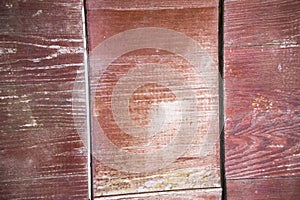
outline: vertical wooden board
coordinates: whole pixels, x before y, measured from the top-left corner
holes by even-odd
[[[298,195],[300,167],[300,155],[299,102],[300,98],[299,67],[299,18],[300,6],[299,1],[288,0],[284,1],[231,1],[225,1],[224,22],[224,59],[225,67],[224,71],[225,109],[225,162],[228,199],[295,199]]]
[[[96,197],[121,194],[194,188],[220,187],[218,141],[219,130],[218,117],[218,1],[193,1],[190,5],[183,1],[177,1],[170,4],[145,1],[139,1],[139,5],[133,1],[91,1],[87,1],[88,33],[90,52],[90,70],[93,123],[94,182],[94,192]],[[183,107],[183,102],[187,102],[188,107]],[[193,52],[196,47],[201,50]]]
[[[141,194],[125,195],[102,198],[95,198],[99,200],[105,199],[110,200],[162,200],[160,199],[169,200],[196,200],[194,199],[201,200],[221,200],[221,188],[217,188],[215,189],[211,189],[191,190],[180,191],[162,192],[157,192],[153,193]]]
[[[286,178],[264,179],[255,179],[233,180],[229,180],[227,183],[228,188],[227,193],[228,194],[227,198],[230,200],[255,200],[276,199],[280,200],[284,199],[287,200],[291,200],[298,199],[300,194],[300,189],[299,191],[300,183],[300,177],[289,177],[291,178]]]
[[[1,23],[0,34],[0,119],[0,199],[86,199],[88,195],[87,176],[87,165],[86,150],[74,125],[73,115],[84,123],[85,119],[85,107],[72,107],[73,101],[84,101],[84,99],[73,99],[73,89],[77,73],[84,73],[78,69],[83,66],[83,41],[82,32],[81,1],[77,0],[69,1],[25,1],[5,0],[0,2],[0,19]],[[84,90],[75,92],[84,94]],[[83,84],[83,79],[77,81]]]

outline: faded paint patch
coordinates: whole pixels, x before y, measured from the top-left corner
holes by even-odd
[[[0,56],[10,54],[15,54],[17,51],[17,49],[11,48],[0,48]]]
[[[42,10],[38,10],[37,12],[32,15],[32,17],[35,17],[40,15],[44,12]]]
[[[252,106],[255,113],[262,112],[269,112],[273,107],[273,103],[269,98],[262,96],[261,96],[254,98],[252,101]]]

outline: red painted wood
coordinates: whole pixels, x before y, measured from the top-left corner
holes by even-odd
[[[92,108],[94,117],[94,124],[98,121],[104,133],[116,147],[128,152],[142,153],[153,152],[168,146],[176,134],[165,132],[157,134],[151,138],[142,139],[133,137],[126,133],[116,124],[112,109],[113,92],[118,82],[136,67],[152,64],[174,69],[178,73],[184,77],[183,82],[193,88],[188,92],[195,92],[201,108],[212,109],[210,114],[215,113],[216,118],[205,121],[204,125],[195,131],[186,128],[184,137],[191,138],[191,144],[187,151],[173,162],[159,170],[144,173],[136,173],[125,171],[119,171],[98,161],[94,162],[94,181],[95,185],[94,192],[96,197],[108,195],[115,195],[132,193],[165,191],[196,188],[220,187],[218,139],[218,85],[217,81],[218,73],[218,1],[165,1],[161,2],[155,1],[128,1],[100,1],[88,0],[87,4],[88,28],[90,54],[94,56],[95,49],[116,34],[122,34],[124,31],[137,28],[154,27],[169,29],[185,35],[193,39],[210,55],[214,62],[214,66],[211,70],[203,72],[207,74],[205,80],[216,80],[213,86],[208,86],[192,68],[186,60],[172,52],[159,49],[139,49],[119,56],[107,69],[99,81],[92,85],[92,91],[96,96],[92,98],[95,104]],[[129,106],[131,117],[138,126],[143,126],[151,120],[149,109],[153,103],[161,102],[174,103],[175,96],[170,89],[156,83],[156,77],[161,74],[149,70],[149,74],[143,76],[152,78],[154,84],[142,85],[135,90],[129,101]],[[200,143],[204,137],[206,124],[213,124],[213,129],[209,134],[211,138],[204,145]],[[190,48],[179,40],[174,40],[162,35],[162,44],[175,43],[181,44],[182,48]],[[164,161],[159,159],[146,164],[144,168],[155,166]],[[111,153],[107,161],[115,162],[120,154]],[[128,79],[128,87],[138,82],[136,78]],[[145,163],[144,159],[135,159],[132,155],[132,163]],[[165,83],[169,83],[168,77],[172,77],[173,73],[165,74]],[[126,160],[120,158],[119,165],[127,165]],[[97,67],[97,63],[92,62],[91,69]],[[202,95],[211,90],[214,95]],[[197,115],[196,120],[203,120],[203,116]],[[110,151],[105,150],[96,153],[103,154]],[[183,87],[177,89],[182,91],[189,90]],[[130,94],[118,95],[119,99]],[[182,125],[183,121],[178,121],[177,125]],[[94,131],[94,139],[99,133]],[[196,133],[195,139],[189,135]],[[180,150],[182,144],[177,144]],[[115,44],[116,48],[122,44]],[[179,111],[175,110],[175,117]],[[136,35],[137,39],[142,36]]]
[[[127,195],[114,196],[110,197],[105,197],[105,199],[110,200],[141,200],[139,199],[148,200],[159,200],[163,199],[168,200],[196,200],[194,199],[201,200],[221,200],[221,190],[220,188],[218,189],[211,189],[191,190],[180,191],[160,192],[150,193],[142,194],[144,193],[139,194]],[[104,198],[95,198],[96,200],[100,200]]]
[[[125,10],[166,10],[177,9],[194,8],[215,7],[215,5],[219,2],[216,0],[203,0],[199,1],[191,0],[166,0],[162,1],[158,0],[147,1],[133,0],[117,0],[113,1],[103,0],[91,0],[87,2],[87,8],[90,10],[104,9],[124,11]]]
[[[261,1],[257,0],[247,1],[226,0],[225,5],[224,19],[225,23],[224,42],[227,46],[259,46],[263,45],[288,46],[298,46],[300,38],[299,35],[300,28],[299,24],[300,4],[298,0],[269,0]]]
[[[250,178],[271,177],[300,175],[300,162],[299,153],[300,131],[299,125],[300,121],[298,112],[300,95],[299,90],[299,81],[298,77],[299,71],[299,48],[283,48],[271,46],[269,47],[226,48],[225,90],[226,122],[226,177],[235,179],[240,178]]]
[[[224,30],[224,36],[225,50],[224,54],[225,66],[224,72],[225,108],[225,162],[228,199],[296,199],[299,195],[300,153],[299,102],[300,98],[299,65],[300,61],[299,56],[300,49],[299,44],[299,32],[300,24],[299,20],[300,6],[299,1],[288,0],[280,1],[235,1],[225,1]]]
[[[227,193],[227,199],[232,200],[230,199],[239,200],[261,200],[270,199],[283,200],[281,199],[287,200],[291,200],[298,199],[300,194],[300,189],[299,191],[300,183],[300,177],[292,177],[290,178],[254,179],[231,180],[227,181],[228,190]]]
[[[74,83],[79,67],[83,66],[83,41],[81,19],[81,4],[80,0],[64,1],[20,1],[6,0],[0,2],[1,23],[0,32],[0,145],[0,199],[86,199],[88,195],[87,178],[87,162],[86,151],[74,125],[72,110],[72,96]],[[78,107],[74,114],[82,116],[81,120],[85,121],[85,107]],[[85,99],[75,99],[80,102]]]

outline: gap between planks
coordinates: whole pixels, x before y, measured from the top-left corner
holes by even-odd
[[[91,129],[91,113],[90,86],[89,73],[88,44],[88,34],[86,16],[86,4],[85,0],[81,0],[82,6],[82,10],[81,8],[82,14],[82,19],[83,37],[84,43],[83,41],[84,47],[84,68],[85,72],[84,73],[85,84],[85,88],[86,116],[87,124],[86,128],[88,152],[87,164],[88,170],[88,196],[89,200],[93,200],[93,184],[92,155],[91,134],[92,136]]]

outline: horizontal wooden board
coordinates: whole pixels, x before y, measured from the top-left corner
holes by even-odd
[[[166,192],[146,193],[145,194],[141,193],[142,194],[128,195],[114,196],[110,197],[94,198],[97,200],[107,199],[108,200],[130,200],[128,199],[135,200],[159,200],[163,199],[170,200],[196,200],[194,199],[201,200],[221,200],[221,190],[220,188],[218,189],[212,189],[192,190],[178,191]]]
[[[291,200],[298,199],[300,194],[300,177],[290,177],[292,178],[259,179],[255,179],[233,180],[227,180],[227,199],[240,200],[247,200],[245,199],[258,200],[273,199],[280,200],[284,199],[287,200]]]
[[[267,45],[279,45],[283,47],[292,47],[299,46],[300,38],[299,34],[300,28],[300,23],[299,19],[300,11],[300,1],[294,0],[268,0],[264,1],[254,0],[250,1],[244,0],[239,1],[231,0],[229,1],[225,1],[224,24],[225,29],[224,34],[224,42],[226,46],[241,46],[250,45],[254,46]]]
[[[77,130],[75,128],[73,114],[84,124],[85,120],[85,107],[77,107],[72,110],[73,98],[73,88],[77,74],[84,73],[78,69],[83,66],[83,44],[81,10],[81,1],[77,0],[67,1],[19,1],[8,0],[0,2],[0,19],[1,23],[0,32],[0,145],[0,199],[84,199],[88,197],[87,168],[87,152]],[[84,99],[75,99],[75,101],[84,101]],[[84,90],[76,91],[84,94]],[[83,84],[83,80],[77,80]]]
[[[43,36],[47,38],[55,35],[57,40],[61,36],[69,37],[73,35],[74,36],[80,36],[82,32],[81,5],[81,1],[77,0],[73,0],[69,1],[61,0],[56,1],[55,3],[51,1],[40,1],[30,0],[22,1],[10,0],[0,1],[0,7],[1,13],[0,18],[2,26],[0,28],[0,35],[19,35],[28,36],[32,35],[39,36]]]
[[[96,10],[100,9],[111,10],[122,10],[120,11],[129,10],[156,10],[177,9],[193,8],[214,7],[218,4],[218,0],[203,0],[199,1],[195,0],[187,0],[183,1],[179,0],[166,0],[162,1],[156,0],[150,1],[128,0],[117,0],[113,1],[105,0],[91,0],[87,1],[87,9],[90,10]]]
[[[157,27],[169,29],[180,32],[195,40],[207,51],[212,55],[216,62],[217,60],[217,48],[218,40],[217,36],[218,30],[218,12],[217,7],[213,7],[209,8],[195,8],[167,10],[142,10],[124,11],[104,10],[100,9],[87,11],[88,18],[89,38],[89,42],[90,50],[93,50],[95,47],[108,38],[124,31],[136,28],[151,27]]]
[[[300,133],[299,102],[300,98],[299,65],[300,61],[299,56],[300,49],[294,47],[282,48],[279,46],[270,46],[266,47],[225,48],[225,107],[226,133],[225,138],[226,148],[226,175],[228,179],[288,176],[300,175]]]
[[[80,67],[83,67],[83,46],[82,48],[83,41],[80,34],[76,36],[59,36],[56,38],[53,36],[40,36],[32,35],[28,36],[22,35],[0,35],[0,65],[1,69],[0,74],[0,85],[14,85],[56,83],[72,82],[76,79],[77,71]]]
[[[179,189],[201,188],[220,187],[219,169],[218,130],[218,45],[218,4],[213,0],[213,6],[209,5],[197,8],[185,8],[182,2],[174,2],[175,9],[165,9],[163,4],[157,8],[156,2],[143,1],[139,2],[139,6],[135,7],[133,1],[117,2],[104,1],[99,2],[93,1],[87,1],[88,30],[90,50],[90,55],[94,58],[101,55],[96,53],[98,48],[106,47],[112,36],[119,37],[127,30],[147,28],[152,27],[155,33],[157,27],[175,31],[196,41],[212,60],[214,66],[209,70],[200,74],[194,71],[189,62],[169,49],[151,48],[138,48],[120,55],[105,69],[103,74],[94,76],[98,62],[104,59],[92,59],[91,66],[92,97],[93,105],[92,110],[94,123],[100,125],[93,129],[94,141],[98,141],[97,136],[101,127],[105,135],[116,148],[135,154],[130,158],[125,159],[117,153],[109,154],[110,150],[106,149],[95,153],[108,155],[103,162],[94,160],[94,192],[96,197],[111,195],[145,192],[168,191]],[[175,120],[178,115],[180,108],[175,106],[176,102],[173,91],[167,87],[175,73],[180,75],[185,86],[177,87],[176,91],[181,91],[187,94],[195,94],[197,103],[193,104],[203,111],[195,117],[202,126],[195,131],[187,127],[181,140],[190,139],[190,145],[186,151],[184,147],[184,142],[177,144],[179,149],[183,148],[183,154],[167,165],[154,171],[146,171],[150,168],[155,168],[165,161],[162,159],[154,160],[150,157],[142,157],[143,153],[152,153],[167,147],[176,135],[176,132],[164,132],[154,135],[151,139],[134,137],[124,131],[116,122],[116,117],[113,110],[114,102],[128,97],[130,117],[137,126],[146,126],[152,120],[160,121],[156,117],[151,118],[151,105],[161,103],[170,106],[168,110],[168,119],[172,116]],[[161,34],[161,44],[179,44],[177,48],[187,48],[182,52],[187,52],[190,48],[180,40],[172,40],[172,37],[166,37]],[[147,70],[144,66],[152,67],[157,66],[164,66],[158,69],[173,69],[172,73],[160,72],[153,70]],[[137,169],[145,172],[135,172],[115,169],[124,167],[143,166],[144,162],[144,167]],[[126,79],[136,68],[145,70],[149,74],[136,75]],[[114,49],[135,43],[128,40],[128,44],[115,43]],[[139,40],[151,30],[135,37],[141,45],[144,41]],[[181,125],[182,121],[172,122],[175,131]],[[140,83],[132,93],[128,88]],[[204,124],[214,127],[209,131],[205,130]],[[116,93],[115,88],[124,86],[120,93]],[[209,135],[210,139],[203,143],[204,135]],[[95,150],[102,147],[95,142],[93,146]],[[142,84],[143,80],[151,80],[151,84]],[[185,95],[186,99],[193,100],[193,95]],[[193,116],[193,110],[188,110],[188,115]],[[196,4],[203,4],[198,1],[192,1]],[[216,116],[209,119],[204,119],[209,116]],[[120,110],[119,114],[128,113]],[[125,123],[123,117],[120,124]],[[170,151],[169,158],[174,154]],[[190,136],[196,134],[196,138]],[[118,81],[123,83],[118,85]],[[123,106],[114,106],[118,108]]]

